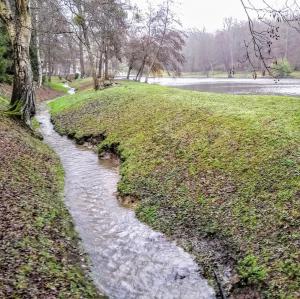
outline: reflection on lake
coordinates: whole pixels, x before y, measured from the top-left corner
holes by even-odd
[[[154,84],[158,84],[166,86],[171,86],[185,89],[202,91],[209,92],[213,92],[233,94],[267,94],[279,95],[300,96],[300,79],[280,79],[278,82],[273,79],[232,79],[198,78],[151,78],[148,83]]]

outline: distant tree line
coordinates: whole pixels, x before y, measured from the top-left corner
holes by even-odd
[[[233,77],[236,72],[242,71],[249,72],[258,71],[263,75],[268,74],[263,62],[254,50],[249,44],[252,38],[247,22],[239,22],[231,18],[224,19],[223,29],[219,30],[215,33],[210,33],[205,30],[192,30],[187,33],[187,38],[183,53],[185,57],[185,62],[183,66],[183,71],[188,72],[200,72],[208,76],[214,72],[226,72],[229,77]],[[277,32],[278,37],[272,40],[272,53],[268,54],[268,46],[263,48],[264,57],[267,57],[267,66],[273,68],[275,76],[279,70],[281,76],[287,74],[293,70],[300,70],[300,34],[286,23],[282,23]],[[254,20],[256,30],[262,32],[267,31],[267,25]]]

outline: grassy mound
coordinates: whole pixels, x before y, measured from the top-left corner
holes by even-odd
[[[299,296],[299,249],[300,183],[299,179],[300,99],[274,96],[238,96],[202,93],[128,82],[116,87],[98,92],[89,91],[62,98],[51,103],[52,114],[57,130],[61,133],[73,136],[77,139],[103,134],[107,137],[99,146],[99,151],[114,150],[119,153],[123,162],[121,168],[122,178],[118,187],[121,195],[139,199],[136,211],[139,218],[156,228],[183,241],[184,246],[196,254],[201,263],[205,263],[208,267],[214,263],[229,265],[235,269],[231,276],[231,283],[237,286],[250,286],[251,291],[257,289],[265,296],[272,298],[293,298]]]
[[[0,298],[99,298],[96,289],[86,276],[82,267],[86,263],[85,256],[78,249],[78,240],[70,216],[63,203],[63,172],[58,159],[50,149],[39,140],[32,136],[30,132],[20,124],[4,115],[0,112],[0,253]],[[0,98],[0,110],[5,108],[7,102]]]

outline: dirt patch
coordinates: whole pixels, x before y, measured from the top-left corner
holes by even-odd
[[[47,87],[42,87],[36,90],[37,101],[45,101],[53,99],[64,95],[64,93],[62,92],[56,91]]]
[[[46,87],[43,86],[43,87],[36,89],[36,97],[38,101],[45,101],[53,99],[64,95],[64,93],[62,92],[56,91],[50,88]],[[1,95],[7,98],[10,98],[12,93],[12,86],[11,86],[7,84],[0,84],[0,95]]]

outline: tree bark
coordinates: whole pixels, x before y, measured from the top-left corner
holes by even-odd
[[[14,68],[13,66],[14,71],[13,90],[10,105],[10,110],[16,114],[20,114],[22,119],[31,127],[31,119],[35,114],[36,110],[35,101],[35,94],[33,84],[33,76],[31,66],[29,50],[31,38],[32,23],[29,5],[29,1],[23,0],[15,1],[14,14],[13,16],[11,9],[7,5],[5,12],[9,18],[4,19],[7,27],[12,45],[13,50]],[[0,2],[0,16],[3,21],[3,3]]]

